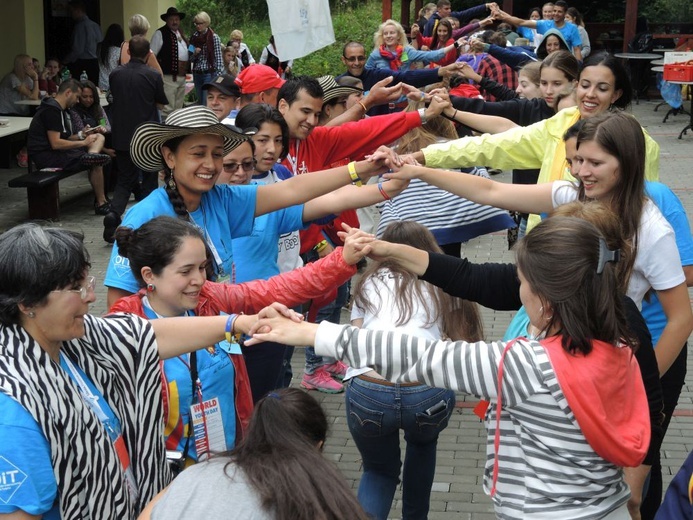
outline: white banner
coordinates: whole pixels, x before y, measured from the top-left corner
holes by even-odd
[[[331,19],[329,0],[267,0],[271,27],[277,51],[281,61],[285,61],[300,58],[335,42],[334,32]]]

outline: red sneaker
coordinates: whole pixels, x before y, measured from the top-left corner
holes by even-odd
[[[338,360],[334,361],[336,362],[322,366],[330,375],[332,377],[341,381],[343,380],[347,372],[348,366],[342,362]]]
[[[343,392],[344,389],[341,383],[332,378],[328,372],[326,371],[324,366],[317,368],[313,374],[304,374],[303,378],[300,384],[303,388],[310,390],[317,390],[326,393],[338,393]]]

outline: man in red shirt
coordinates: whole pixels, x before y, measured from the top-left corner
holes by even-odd
[[[446,105],[442,100],[434,100],[428,108],[413,112],[404,112],[372,117],[334,127],[317,126],[323,103],[323,89],[316,79],[305,76],[299,76],[289,80],[280,88],[278,96],[278,108],[284,117],[289,128],[290,138],[288,156],[281,162],[295,175],[303,174],[328,168],[333,164],[345,159],[354,160],[374,151],[378,146],[392,143],[412,129],[426,123],[428,119],[440,114]],[[327,362],[306,348],[306,371],[302,383],[302,387],[331,393],[342,392],[342,386],[331,378],[331,374],[339,378],[345,371],[344,365],[337,361]],[[331,246],[324,243],[325,238],[319,227],[313,226],[301,234],[301,252],[309,252],[316,248],[321,256],[331,251]],[[318,315],[333,321],[341,306],[332,309],[324,308]]]

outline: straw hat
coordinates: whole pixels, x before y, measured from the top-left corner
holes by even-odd
[[[324,104],[333,99],[344,96],[348,96],[355,93],[363,92],[363,90],[356,87],[346,86],[339,85],[333,76],[329,75],[316,78],[323,90],[323,104]]]
[[[164,163],[161,148],[167,142],[175,138],[199,134],[210,134],[222,136],[224,144],[224,156],[249,139],[234,128],[221,124],[212,110],[204,106],[194,105],[173,111],[167,118],[165,124],[157,123],[144,123],[135,130],[131,141],[130,152],[133,162],[144,171],[158,171],[164,168]]]

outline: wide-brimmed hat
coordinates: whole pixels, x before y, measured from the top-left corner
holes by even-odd
[[[176,138],[199,134],[209,134],[218,135],[223,138],[224,156],[249,139],[236,129],[221,124],[213,111],[205,106],[194,105],[173,111],[167,118],[165,124],[151,122],[140,125],[134,132],[130,147],[131,158],[138,167],[144,171],[158,171],[164,168],[164,163],[161,148],[167,142]]]
[[[333,99],[340,97],[362,92],[362,90],[355,87],[339,85],[333,76],[329,75],[325,75],[317,78],[317,80],[320,84],[323,90],[323,96],[322,100],[324,104]]]
[[[204,84],[202,88],[204,89],[215,88],[227,96],[240,97],[241,93],[239,86],[235,83],[236,77],[230,74],[223,74],[218,76],[213,80]]]
[[[242,69],[235,81],[239,87],[242,94],[252,94],[265,91],[274,88],[280,88],[285,82],[277,73],[274,69],[263,64],[252,64]]]
[[[178,15],[181,21],[185,18],[186,14],[182,12],[179,12],[176,7],[169,7],[166,12],[166,13],[160,15],[161,20],[166,21],[168,17],[174,15]]]

